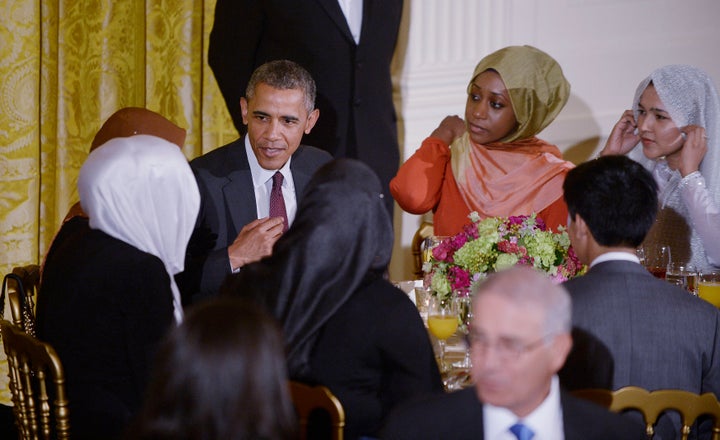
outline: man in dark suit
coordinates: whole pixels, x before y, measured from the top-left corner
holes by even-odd
[[[720,312],[710,304],[691,295],[681,288],[654,277],[641,265],[635,253],[654,221],[657,210],[657,186],[652,176],[639,164],[624,156],[606,156],[580,165],[569,172],[564,183],[564,196],[569,208],[570,218],[568,229],[572,244],[580,260],[591,266],[587,274],[564,283],[571,294],[573,302],[573,324],[597,338],[609,349],[614,365],[612,389],[633,385],[652,390],[670,388],[681,389],[697,393],[711,392],[720,397]],[[664,439],[679,437],[679,422],[674,425],[664,416],[655,431]],[[583,371],[566,372],[581,376],[588,373]]]
[[[580,400],[562,392],[556,374],[563,364],[572,344],[570,333],[571,301],[566,291],[532,268],[517,266],[491,275],[478,287],[473,300],[473,316],[469,338],[471,350],[474,387],[414,402],[398,409],[390,417],[380,438],[385,439],[496,439],[517,438],[523,440],[532,438],[577,440],[608,439],[644,439],[643,426],[588,402]]]
[[[264,64],[254,71],[246,91],[246,96],[239,100],[243,122],[248,125],[247,136],[190,161],[201,192],[202,204],[194,236],[188,248],[189,257],[186,262],[186,274],[182,281],[185,296],[192,295],[194,300],[217,293],[226,276],[246,264],[270,255],[272,246],[293,219],[297,205],[310,178],[317,168],[333,158],[327,153],[311,146],[300,145],[302,135],[309,133],[320,115],[314,104],[316,90],[314,81],[308,72],[296,63],[284,59]],[[275,176],[279,172],[282,176],[281,188],[286,218],[271,216],[270,201]]]
[[[387,207],[392,215],[393,199],[389,192],[389,181],[396,174],[399,163],[399,152],[390,67],[398,35],[404,0],[217,0],[214,23],[209,42],[208,60],[238,131],[244,133],[238,104],[252,71],[261,64],[276,59],[288,59],[296,62],[308,70],[315,80],[318,88],[317,106],[322,117],[313,131],[304,138],[304,142],[328,151],[335,157],[357,158],[369,165],[381,179]]]

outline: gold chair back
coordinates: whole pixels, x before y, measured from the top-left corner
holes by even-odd
[[[411,248],[414,264],[414,274],[417,280],[423,278],[424,274],[422,270],[423,261],[422,250],[422,244],[425,239],[432,236],[434,234],[433,223],[425,221],[423,221],[415,233],[411,242]]]
[[[21,266],[13,268],[12,274],[16,276],[8,280],[7,285],[7,292],[13,323],[30,335],[35,336],[35,301],[39,285],[40,277],[40,267],[36,263],[31,265]]]
[[[598,389],[577,390],[572,393],[578,397],[593,401],[615,412],[621,412],[625,410],[636,410],[640,412],[645,420],[647,438],[652,439],[654,435],[654,426],[662,413],[668,411],[676,411],[680,416],[682,425],[681,439],[686,440],[689,435],[691,426],[699,416],[707,415],[713,417],[713,440],[720,440],[720,405],[714,394],[710,393],[698,394],[682,390],[670,389],[651,391],[651,392],[639,387],[629,386],[614,391]]]
[[[317,386],[312,386],[295,381],[289,381],[290,389],[292,400],[299,418],[301,433],[300,440],[307,440],[308,419],[311,413],[317,409],[321,409],[325,411],[329,414],[332,427],[332,440],[342,440],[345,423],[345,414],[341,403],[332,393],[327,387],[319,385]]]
[[[51,439],[49,438],[69,439],[70,425],[68,403],[65,388],[65,376],[59,357],[51,346],[36,339],[6,320],[0,320],[0,333],[7,357],[14,414],[20,440]]]

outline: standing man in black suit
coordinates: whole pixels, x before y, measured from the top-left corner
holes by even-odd
[[[243,122],[247,125],[247,134],[239,139],[193,160],[190,164],[195,174],[200,190],[202,203],[194,236],[189,247],[186,273],[182,280],[185,297],[192,294],[194,300],[216,294],[227,275],[249,263],[270,255],[273,245],[294,218],[298,203],[311,176],[320,166],[333,159],[328,153],[310,146],[300,145],[303,134],[310,133],[320,114],[314,105],[316,92],[315,84],[309,73],[295,62],[278,60],[263,65],[256,69],[249,81],[244,97],[239,100]],[[271,216],[270,200],[274,182],[274,175],[279,172],[282,176],[281,186],[286,218]]]
[[[630,385],[638,386],[649,390],[666,389],[680,389],[696,393],[712,392],[720,397],[720,312],[712,305],[691,295],[683,289],[652,276],[640,263],[635,250],[643,241],[654,222],[658,205],[657,186],[653,176],[638,163],[624,156],[604,156],[580,165],[569,172],[564,183],[564,195],[570,214],[568,230],[572,244],[579,259],[591,267],[585,275],[564,283],[573,299],[573,325],[595,337],[608,348],[614,365],[612,388],[616,389]],[[679,438],[681,426],[677,414],[663,416],[658,422],[655,432],[663,438]],[[592,371],[563,371],[577,381]],[[579,352],[585,347],[577,346]]]
[[[296,62],[308,70],[317,83],[318,91],[317,105],[322,117],[312,133],[304,137],[304,142],[330,152],[335,157],[357,158],[369,165],[382,180],[386,203],[392,218],[393,200],[389,192],[389,181],[396,174],[399,164],[399,152],[390,67],[397,40],[404,0],[217,0],[214,25],[210,36],[208,60],[238,131],[244,133],[238,104],[252,71],[261,64],[276,59],[288,59]]]
[[[400,408],[391,415],[380,438],[387,439],[513,439],[526,440],[531,438],[576,440],[611,439],[644,439],[643,426],[588,402],[577,399],[561,391],[556,374],[563,364],[572,344],[570,332],[571,300],[566,291],[532,268],[517,266],[491,275],[478,287],[473,300],[473,316],[469,338],[471,346],[473,387],[449,394],[431,397]]]

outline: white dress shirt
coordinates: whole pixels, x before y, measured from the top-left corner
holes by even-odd
[[[257,217],[264,218],[269,216],[269,210],[270,196],[273,182],[272,178],[276,171],[280,171],[284,177],[282,187],[288,221],[288,226],[290,226],[294,220],[297,209],[297,202],[295,188],[290,166],[292,158],[291,156],[280,170],[267,170],[261,167],[250,145],[248,137],[245,135],[245,147],[253,182],[256,203]]]
[[[342,11],[345,16],[352,35],[355,42],[358,44],[360,40],[362,24],[363,6],[363,0],[337,0]]]
[[[487,404],[483,404],[484,438],[488,440],[517,440],[517,437],[508,429],[516,423],[522,423],[531,429],[534,433],[533,440],[564,440],[564,434],[561,401],[560,403],[559,378],[553,375],[549,394],[541,404],[531,413],[527,417],[520,419],[508,409]]]

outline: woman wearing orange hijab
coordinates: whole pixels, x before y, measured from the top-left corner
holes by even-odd
[[[461,231],[463,226],[469,222],[468,214],[474,210],[483,218],[487,217],[536,214],[553,230],[567,222],[567,208],[561,195],[565,173],[574,166],[563,159],[559,149],[535,136],[554,120],[567,101],[570,87],[558,63],[547,54],[531,46],[510,46],[497,51],[482,59],[475,69],[469,86],[464,120],[456,116],[447,116],[421,146],[402,166],[390,184],[391,192],[400,206],[409,213],[422,214],[431,210],[434,214],[434,231],[436,235],[452,235]]]

